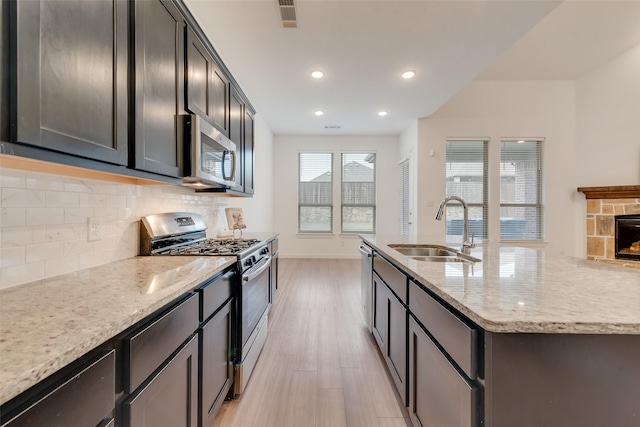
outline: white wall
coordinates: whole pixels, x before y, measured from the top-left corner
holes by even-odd
[[[447,138],[488,138],[490,142],[489,153],[490,165],[499,164],[499,139],[506,137],[531,138],[544,137],[545,199],[545,234],[548,249],[573,255],[585,249],[576,247],[576,237],[579,233],[584,234],[584,227],[575,224],[575,201],[579,196],[577,192],[575,130],[575,83],[568,81],[535,82],[531,81],[473,81],[433,115],[419,121],[419,172],[418,177],[419,235],[444,235],[444,221],[435,221],[434,216],[437,206],[445,196],[445,145]],[[490,208],[499,206],[499,171],[491,170],[490,175]],[[497,220],[490,223],[490,239],[499,240],[499,225]],[[429,156],[430,150],[434,150],[434,157]]]
[[[419,152],[418,151],[418,120],[414,120],[399,137],[399,155],[400,159],[409,159],[409,211],[411,223],[409,235],[414,237],[417,233],[417,229],[416,222],[418,206],[417,201],[417,176]]]
[[[229,207],[242,207],[246,226],[246,231],[253,232],[274,231],[273,220],[273,135],[260,115],[256,114],[254,118],[254,137],[255,145],[254,152],[256,160],[254,167],[254,187],[255,193],[253,197],[249,198],[241,197],[229,199]]]
[[[332,151],[334,155],[334,176],[340,177],[340,156],[342,152],[377,152],[376,176],[377,192],[377,204],[376,231],[380,234],[399,233],[399,167],[398,136],[292,136],[274,136],[274,227],[280,234],[279,250],[282,257],[339,258],[349,257],[354,258],[360,257],[357,248],[360,241],[356,235],[340,235],[339,191],[334,191],[334,233],[320,235],[298,234],[298,222],[297,218],[298,206],[298,153],[302,151]],[[340,179],[334,179],[334,190],[339,187]]]
[[[580,186],[603,186],[632,185],[640,183],[640,45],[639,45],[590,73],[577,81],[577,105],[578,121],[577,134],[578,182]]]

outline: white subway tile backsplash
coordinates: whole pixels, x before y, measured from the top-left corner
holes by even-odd
[[[64,224],[86,224],[88,218],[94,216],[94,208],[65,208],[64,211]]]
[[[79,197],[78,193],[74,193],[55,191],[47,191],[45,194],[45,203],[46,207],[65,207],[70,208],[79,206]]]
[[[55,225],[64,223],[65,213],[65,208],[28,208],[25,210],[26,220],[25,224],[28,226]]]
[[[78,256],[59,258],[50,260],[46,260],[44,266],[44,271],[45,277],[50,277],[62,274],[70,273],[78,270]]]
[[[25,246],[19,247],[8,247],[0,249],[0,268],[4,268],[24,264],[25,262]]]
[[[23,264],[1,269],[1,277],[0,288],[5,288],[42,279],[42,278],[49,277],[44,275],[44,262],[35,262],[37,263]]]
[[[4,168],[0,168],[0,188],[26,188],[26,175],[25,171]]]
[[[149,186],[125,184],[0,168],[1,205],[0,218],[0,247],[2,251],[2,263],[0,267],[1,287],[13,286],[56,275],[75,271],[138,255],[140,218],[147,215],[176,211],[196,212],[204,216],[208,226],[208,235],[214,237],[222,222],[226,223],[223,208],[229,205],[229,199],[194,193],[191,189],[168,185]],[[102,217],[103,225],[103,236],[100,241],[87,242],[87,217]]]
[[[9,188],[2,188],[0,195],[0,204],[4,207],[45,207],[45,195],[44,191]]]
[[[3,248],[10,247],[23,247],[28,244],[41,243],[45,242],[45,226],[40,226],[36,227],[1,227],[2,233],[1,242],[0,246]]]
[[[30,172],[27,172],[26,179],[26,188],[31,189],[45,190],[56,191],[64,191],[64,180],[62,177],[58,178],[54,175],[43,174]]]
[[[26,208],[8,208],[2,207],[0,214],[0,224],[3,228],[8,227],[16,227],[25,226],[26,222]]]
[[[32,263],[42,261],[50,259],[59,258],[63,252],[63,242],[51,242],[29,245],[26,246],[26,263]]]

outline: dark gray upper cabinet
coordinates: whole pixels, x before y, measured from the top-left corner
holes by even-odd
[[[229,134],[230,84],[229,80],[222,70],[217,64],[213,63],[212,73],[211,76],[212,80],[211,84],[212,90],[212,104],[213,124],[224,134],[229,138]]]
[[[243,163],[244,179],[244,192],[249,195],[254,195],[254,123],[253,116],[249,109],[245,107],[244,112],[244,148],[243,153],[244,159]]]
[[[212,94],[212,85],[213,59],[191,28],[187,27],[186,32],[186,39],[187,43],[186,54],[186,109],[192,113],[196,114],[210,123],[214,124],[213,108],[211,96]]]
[[[241,97],[235,88],[231,88],[230,103],[230,116],[229,137],[236,145],[236,178],[235,176],[236,185],[231,189],[240,192],[244,192],[244,154],[243,131],[244,103]]]
[[[125,0],[97,0],[93,1],[70,0],[66,1],[28,1],[8,2],[11,28],[10,67],[11,82],[9,114],[9,140],[121,165],[127,164],[127,100],[128,8]]]
[[[179,11],[172,2],[160,0],[137,0],[132,6],[134,12],[133,75],[134,97],[135,101],[134,106],[133,132],[135,141],[132,167],[138,169],[175,177],[180,177],[181,151],[179,147],[177,116],[186,113],[184,106],[184,42],[185,22]]]

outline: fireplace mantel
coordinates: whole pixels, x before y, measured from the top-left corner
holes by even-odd
[[[576,190],[585,194],[586,199],[617,199],[640,198],[640,185],[631,185],[629,186],[613,186],[591,187],[580,187]]]

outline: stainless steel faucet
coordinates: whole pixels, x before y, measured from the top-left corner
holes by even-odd
[[[457,201],[462,205],[463,209],[463,229],[462,244],[461,253],[469,255],[470,253],[470,249],[475,248],[475,245],[473,235],[471,237],[471,241],[469,241],[468,224],[468,207],[466,202],[461,198],[457,196],[449,196],[442,201],[435,216],[435,220],[441,220],[445,210],[446,205],[451,201]]]

